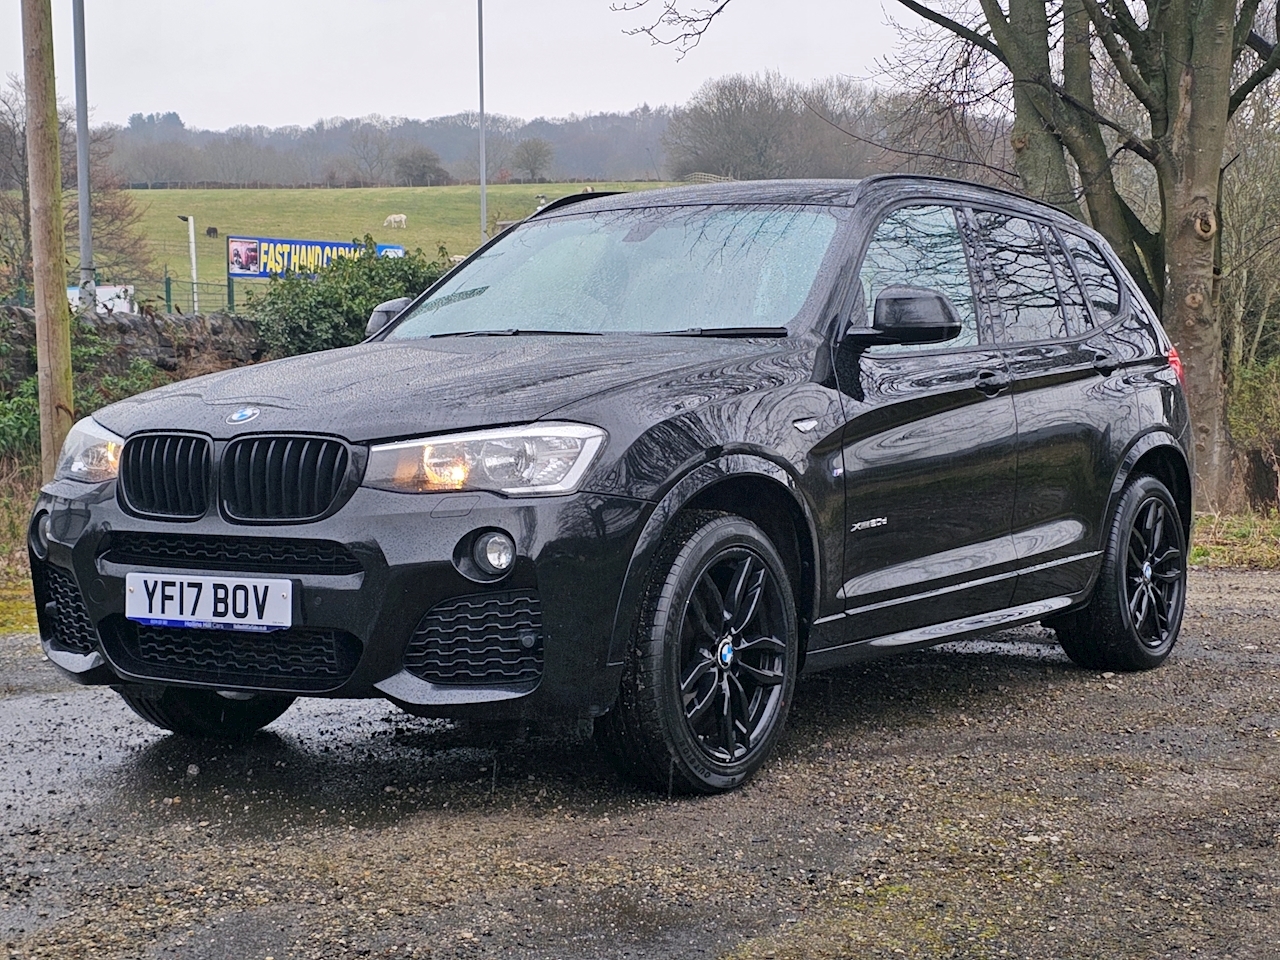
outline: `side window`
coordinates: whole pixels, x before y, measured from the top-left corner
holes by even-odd
[[[1060,305],[1058,286],[1039,227],[1023,218],[990,211],[974,211],[979,240],[986,254],[987,280],[992,313],[998,336],[1011,341],[1033,341],[1062,338],[1068,335],[1066,317]]]
[[[1120,285],[1102,253],[1088,240],[1064,231],[1063,238],[1079,272],[1088,299],[1093,309],[1095,322],[1103,326],[1120,313]]]
[[[1067,333],[1072,336],[1084,334],[1092,324],[1085,303],[1085,298],[1071,264],[1070,259],[1060,245],[1053,229],[1042,224],[1040,228],[1045,240],[1058,284],[1062,308],[1066,316]]]
[[[958,337],[943,344],[897,345],[883,348],[890,351],[948,349],[977,345],[979,341],[974,295],[965,251],[953,208],[931,205],[898,209],[888,216],[876,227],[859,273],[869,324],[876,297],[885,288],[896,285],[908,285],[936,290],[947,296],[956,307],[963,323]]]

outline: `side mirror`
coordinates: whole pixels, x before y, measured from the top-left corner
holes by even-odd
[[[876,298],[872,330],[880,335],[881,342],[908,344],[941,343],[959,336],[961,329],[961,319],[955,306],[945,295],[935,290],[908,286],[894,286],[884,289]]]
[[[370,337],[385,328],[389,322],[407,307],[413,301],[408,296],[381,302],[373,310],[366,326],[366,337]]]

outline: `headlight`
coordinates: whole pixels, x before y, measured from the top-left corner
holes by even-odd
[[[368,487],[399,492],[426,493],[468,490],[486,490],[516,495],[572,492],[602,447],[607,435],[600,428],[574,423],[542,423],[510,428],[480,431],[372,446],[363,484]]]
[[[120,455],[124,440],[97,424],[91,417],[85,417],[73,425],[64,442],[55,473],[55,479],[70,479],[90,483],[97,483],[117,478]]]

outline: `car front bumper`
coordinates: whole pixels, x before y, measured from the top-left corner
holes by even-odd
[[[113,482],[94,487],[63,480],[44,487],[33,516],[48,513],[48,545],[32,547],[32,565],[42,643],[51,661],[71,678],[86,684],[136,683],[335,697],[383,697],[424,715],[453,716],[525,713],[595,716],[611,707],[622,668],[607,663],[619,600],[635,545],[652,503],[590,493],[514,500],[491,494],[407,495],[360,488],[336,514],[316,523],[262,526],[233,524],[214,514],[193,522],[163,522],[130,516],[117,502]],[[293,626],[277,633],[142,627],[124,618],[125,576],[132,571],[288,578],[293,582]],[[459,570],[468,539],[485,530],[505,530],[517,544],[517,559],[511,571],[498,581],[480,582]]]

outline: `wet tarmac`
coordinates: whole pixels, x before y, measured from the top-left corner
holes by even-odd
[[[1107,676],[1072,668],[1047,632],[1034,627],[809,678],[800,685],[788,734],[776,758],[746,788],[726,797],[673,799],[637,791],[617,779],[592,744],[555,730],[489,729],[410,717],[382,702],[302,700],[249,743],[231,746],[185,741],[147,726],[110,690],[78,688],[60,679],[28,636],[0,640],[0,958],[488,957],[1087,957],[1280,957],[1280,643],[1275,604],[1280,577],[1200,573],[1193,580],[1193,608],[1179,649],[1165,669],[1142,675]]]

